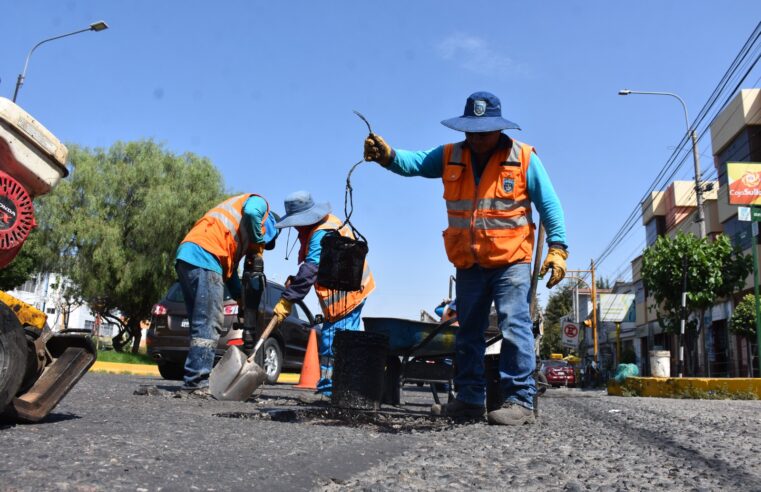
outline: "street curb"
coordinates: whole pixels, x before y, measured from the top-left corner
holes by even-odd
[[[629,377],[620,384],[610,379],[607,387],[609,396],[638,396],[643,397],[717,399],[757,399],[761,399],[761,378],[668,378],[646,377]]]
[[[143,376],[150,376],[161,377],[157,365],[121,363],[96,361],[90,369],[90,372],[117,374],[125,374]],[[281,373],[278,379],[278,383],[283,384],[294,384],[298,383],[300,375],[291,373]]]

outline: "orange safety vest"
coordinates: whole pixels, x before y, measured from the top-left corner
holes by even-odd
[[[226,280],[231,277],[243,255],[248,251],[250,240],[248,227],[241,227],[244,203],[252,196],[261,196],[254,194],[245,194],[232,197],[214,207],[198,220],[181,243],[190,242],[196,244],[217,258],[223,270],[223,276]],[[265,222],[269,214],[269,206],[265,199],[267,207],[261,226],[262,234],[266,233]]]
[[[533,253],[534,239],[534,225],[531,218],[531,204],[527,187],[527,171],[533,147],[513,139],[510,149],[499,149],[493,154],[483,171],[478,186],[475,185],[470,151],[464,142],[444,145],[443,170],[444,197],[447,205],[448,227],[443,233],[445,247],[449,260],[459,269],[469,268],[475,264],[488,268],[494,268],[516,263],[530,262]]]
[[[327,289],[316,282],[315,291],[324,316],[329,321],[335,321],[347,315],[366,299],[375,288],[375,282],[366,260],[365,261],[361,288],[357,291],[338,291]],[[354,235],[348,226],[341,227],[342,221],[330,213],[325,219],[310,232],[301,244],[298,260],[301,264],[306,258],[308,246],[314,233],[319,230],[337,230],[342,236],[355,239]]]

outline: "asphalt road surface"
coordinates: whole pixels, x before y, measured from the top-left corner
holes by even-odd
[[[337,414],[307,391],[281,386],[264,388],[256,400],[243,403],[177,397],[176,384],[146,377],[88,374],[42,424],[6,427],[0,430],[0,491],[9,490],[332,490],[506,490],[761,490],[761,401],[706,401],[608,397],[604,393],[562,389],[552,390],[541,401],[541,419],[536,425],[517,428],[494,427],[481,423],[457,423],[425,416],[426,405],[432,402],[430,395],[411,388],[412,405],[403,412],[390,409],[377,416]]]

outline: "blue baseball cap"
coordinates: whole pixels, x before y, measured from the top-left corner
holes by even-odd
[[[276,223],[275,227],[280,228],[299,226],[305,226],[315,224],[325,218],[331,211],[331,207],[329,203],[315,203],[311,195],[308,191],[297,191],[286,197],[284,203],[286,215]]]
[[[476,133],[489,132],[507,129],[521,129],[516,123],[502,118],[501,107],[501,103],[498,97],[488,92],[479,91],[472,94],[467,99],[464,111],[462,116],[448,119],[441,122],[444,126],[462,132]]]

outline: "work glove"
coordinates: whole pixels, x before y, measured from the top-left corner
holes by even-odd
[[[280,323],[291,313],[292,307],[292,302],[284,298],[280,298],[280,299],[273,309],[273,313],[278,319]]]
[[[552,288],[565,278],[566,270],[566,260],[568,256],[568,252],[564,249],[559,247],[550,247],[542,267],[539,274],[541,279],[551,267],[552,271],[552,275],[547,283],[547,288]]]
[[[390,162],[392,158],[392,148],[386,143],[382,137],[373,133],[370,133],[364,143],[364,159],[367,161],[374,161],[379,163],[384,166],[387,166]]]

